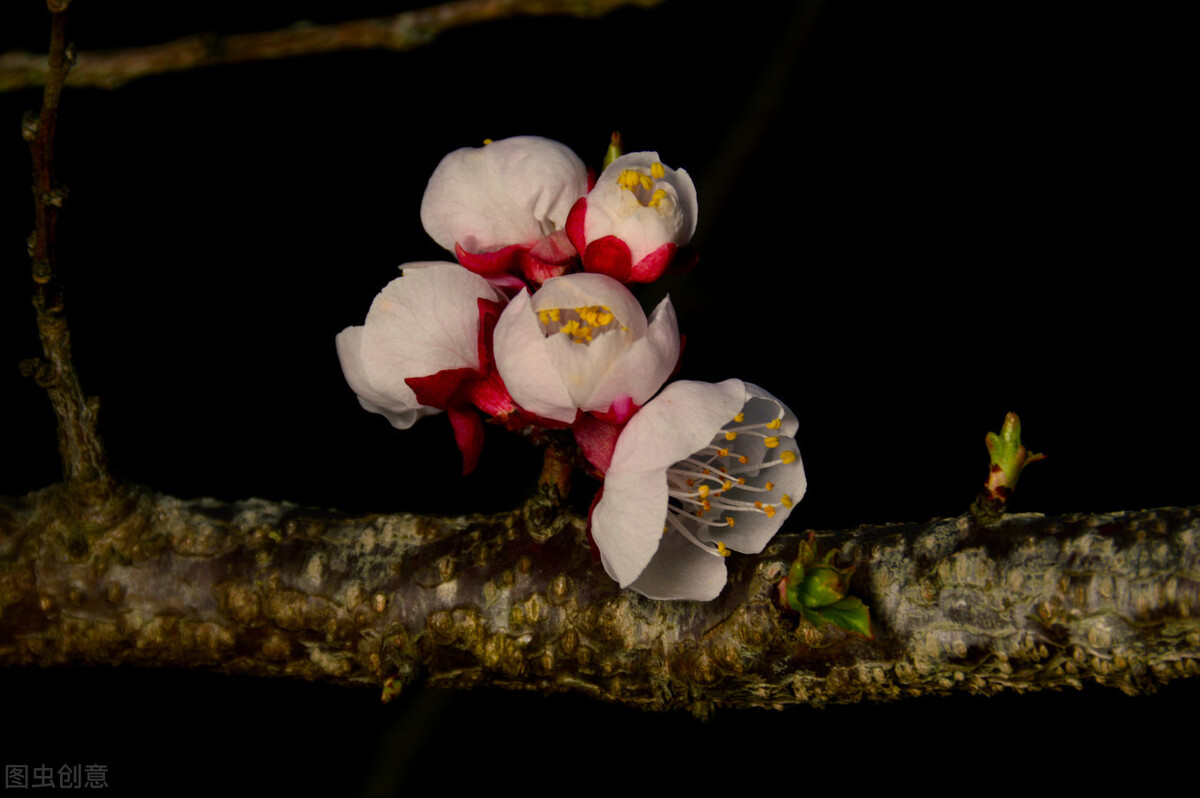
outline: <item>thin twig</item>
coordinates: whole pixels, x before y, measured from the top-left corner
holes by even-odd
[[[53,142],[59,104],[65,79],[73,60],[66,41],[66,13],[60,10],[52,13],[51,41],[42,107],[38,115],[27,113],[23,121],[23,134],[29,144],[33,164],[36,229],[30,240],[35,311],[44,357],[25,360],[21,365],[22,371],[47,390],[58,421],[59,446],[65,480],[75,499],[88,506],[100,506],[114,496],[116,485],[109,471],[102,443],[96,428],[98,399],[85,397],[72,361],[69,331],[64,313],[61,289],[56,278],[56,229],[58,214],[68,193],[55,180]]]
[[[147,47],[81,53],[67,85],[112,89],[141,77],[208,66],[270,60],[349,50],[382,49],[401,51],[430,43],[438,34],[457,27],[509,17],[550,15],[599,16],[627,5],[646,7],[657,5],[663,0],[459,0],[392,16],[324,25],[296,25],[280,30],[234,35],[198,35]],[[0,55],[0,92],[44,84],[48,74],[43,57],[21,51]]]

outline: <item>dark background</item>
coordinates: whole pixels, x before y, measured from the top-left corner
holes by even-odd
[[[627,9],[597,20],[519,19],[450,32],[411,54],[354,53],[197,71],[142,80],[118,91],[68,90],[57,144],[59,175],[72,191],[60,227],[60,266],[84,389],[103,398],[102,430],[119,474],[181,497],[266,498],[353,511],[465,512],[510,509],[534,484],[540,455],[520,440],[491,429],[478,471],[464,480],[446,421],[433,417],[402,433],[359,408],[340,373],[332,338],[356,323],[401,262],[447,257],[421,230],[418,208],[426,179],[445,152],[486,139],[533,133],[560,140],[597,164],[611,130],[692,174],[700,197],[697,270],[640,292],[647,308],[669,290],[689,340],[681,377],[714,380],[736,376],[770,389],[797,413],[810,490],[787,528],[834,528],[953,515],[966,509],[987,467],[982,438],[1011,409],[1022,414],[1029,446],[1051,456],[1026,474],[1013,509],[1056,514],[1196,503],[1194,299],[1182,273],[1197,262],[1180,195],[1196,185],[1182,109],[1194,98],[1181,21],[1124,5],[801,2],[713,7],[676,0],[652,10]],[[859,781],[972,790],[989,767],[1080,787],[1111,786],[1118,773],[1151,771],[1191,750],[1170,727],[1192,728],[1200,694],[1192,683],[1135,699],[1099,687],[1076,694],[943,699],[775,713],[723,711],[708,725],[680,715],[648,715],[567,696],[415,691],[382,708],[375,692],[164,671],[0,671],[5,763],[107,763],[115,788],[187,794],[275,795],[300,788],[331,795],[404,793],[418,789],[533,789],[544,776],[562,790],[788,789],[796,769],[819,768],[812,788],[860,789]],[[24,243],[32,224],[28,160],[18,122],[40,93],[21,90],[0,101],[0,438],[0,493],[22,494],[58,479],[52,414],[43,393],[17,375],[16,360],[37,354]],[[82,50],[151,43],[202,31],[234,32],[386,14],[417,3],[222,3],[76,0],[72,36]],[[49,25],[37,0],[8,1],[0,13],[2,49],[44,49]]]

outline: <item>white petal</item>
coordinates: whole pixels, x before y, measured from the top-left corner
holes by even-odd
[[[526,136],[500,140],[480,148],[463,148],[450,153],[441,162],[430,179],[421,205],[421,220],[428,234],[441,246],[453,252],[456,242],[472,253],[489,252],[511,245],[533,246],[542,236],[563,228],[571,206],[588,191],[586,167],[570,149],[559,143],[539,137]]]
[[[607,410],[615,400],[625,396],[631,396],[635,404],[643,405],[652,397],[669,377],[678,362],[681,343],[674,309],[668,297],[662,300],[651,315],[646,335],[639,340],[634,341],[597,384],[585,405],[580,405],[586,410]],[[610,337],[611,333],[602,337]]]
[[[601,554],[602,562],[608,574],[623,587],[628,586],[642,573],[657,551],[662,540],[668,497],[666,471],[660,473],[614,474],[610,471],[604,482],[604,493],[594,509],[591,518],[592,537]]]
[[[496,325],[493,342],[497,369],[514,401],[524,409],[543,417],[568,423],[575,420],[576,408],[546,348],[546,339],[535,313],[530,307],[530,296],[524,289],[506,307]]]
[[[337,336],[337,346],[346,379],[366,409],[384,414],[394,426],[405,429],[421,417],[437,411],[419,404],[405,378],[428,376],[447,369],[479,368],[478,345],[479,316],[477,298],[498,300],[503,297],[482,278],[453,263],[413,263],[402,266],[402,276],[392,281],[375,298],[363,326],[348,328]]]
[[[638,472],[667,468],[707,446],[715,434],[738,413],[744,404],[745,388],[741,380],[731,379],[717,384],[689,381],[677,381],[670,384],[655,398],[634,414],[618,439],[609,473]]]
[[[713,555],[703,551],[676,534],[668,534],[663,540],[651,562],[637,579],[628,586],[651,599],[709,601],[719,596],[727,581],[727,569],[723,557]]]

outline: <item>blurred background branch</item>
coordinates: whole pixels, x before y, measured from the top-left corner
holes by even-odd
[[[94,52],[80,51],[67,85],[112,89],[142,77],[208,66],[290,58],[349,50],[381,50],[402,51],[428,44],[441,33],[462,26],[521,16],[567,15],[583,17],[599,16],[624,6],[653,7],[664,0],[459,0],[384,17],[327,24],[296,24],[280,30],[228,35],[198,35],[156,45]],[[12,52],[0,54],[0,92],[46,83],[48,72],[45,56],[34,53]]]

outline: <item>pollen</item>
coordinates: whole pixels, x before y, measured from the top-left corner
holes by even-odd
[[[642,176],[636,171],[626,169],[621,172],[617,180],[618,184],[627,189],[632,190],[639,185]]]
[[[717,455],[719,457],[727,457],[731,454],[728,448],[722,448],[718,450]]]
[[[764,445],[768,448],[775,448],[779,446],[780,442],[779,438],[775,436],[771,436],[764,439]]]
[[[560,310],[557,308],[543,310],[538,312],[539,321],[544,324],[548,324],[552,322],[558,322],[560,319]]]
[[[706,483],[698,488],[698,495],[702,498],[707,498],[710,492],[710,488]]]
[[[727,516],[725,520],[727,521],[728,526],[733,527],[735,524],[735,519],[731,516]]]
[[[740,464],[746,464],[749,462],[749,458],[744,455],[738,456],[738,460]]]
[[[722,541],[717,541],[717,550],[720,555],[724,557],[729,557],[732,553],[725,545]]]
[[[793,505],[792,498],[788,494],[784,494],[781,496],[780,503],[786,508],[791,509]]]
[[[737,433],[733,431],[728,431],[724,433],[725,440],[729,441],[733,441],[737,439]]]
[[[766,424],[767,428],[774,430],[781,428],[782,421],[779,417]]]
[[[765,505],[762,509],[765,514],[768,518],[773,518],[776,513],[776,509],[774,505]]]
[[[665,170],[664,165],[660,162],[654,162],[651,166],[651,176],[656,180],[662,179],[665,175]]]
[[[656,189],[647,204],[647,207],[658,207],[668,195],[666,191],[662,189]],[[651,187],[646,186],[647,190]]]
[[[797,460],[797,456],[795,452],[789,450],[781,453],[780,457],[781,461],[785,464],[789,464],[793,463]]]
[[[744,413],[740,412],[734,416],[733,421],[739,423],[743,422],[745,418]]]

